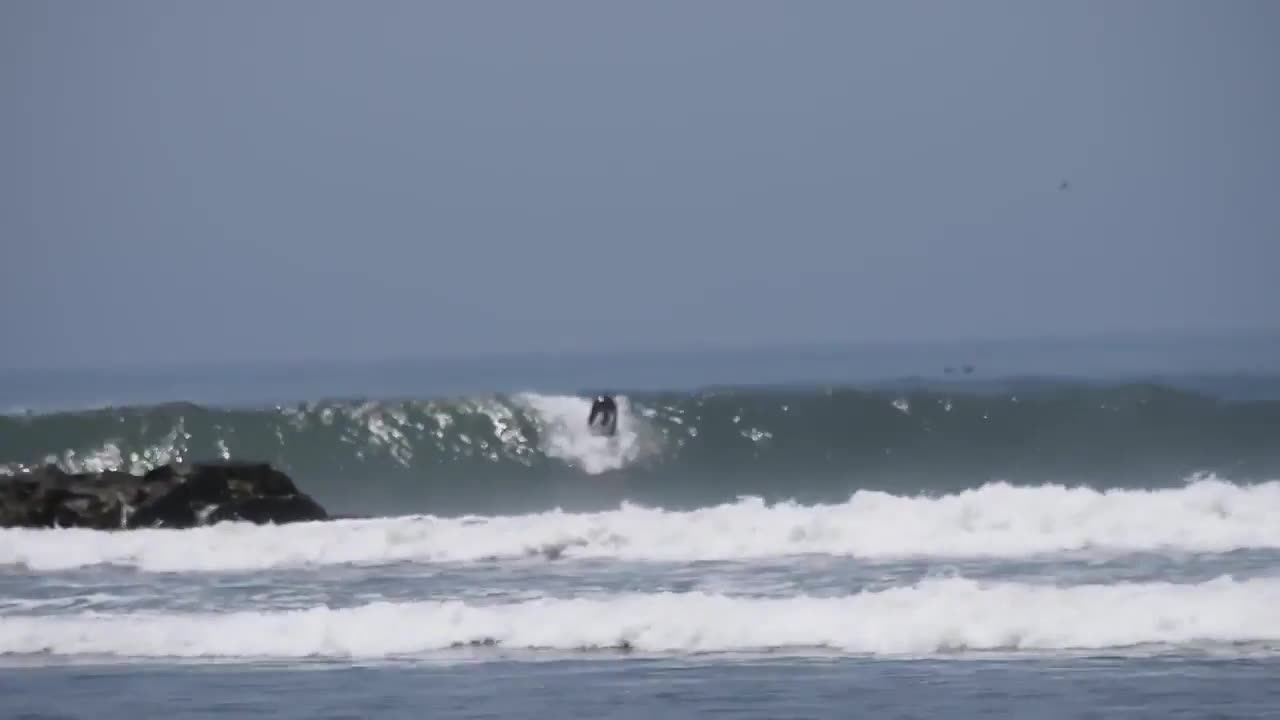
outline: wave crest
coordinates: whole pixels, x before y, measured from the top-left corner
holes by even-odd
[[[606,440],[585,432],[586,398],[531,393],[446,400],[331,401],[256,410],[219,409],[185,404],[0,418],[0,472],[15,473],[48,461],[72,470],[122,469],[140,473],[163,462],[231,458],[270,462],[291,475],[327,507],[339,513],[516,513],[559,506],[580,510],[603,509],[624,500],[675,508],[727,502],[740,495],[834,503],[858,489],[951,491],[1003,479],[1028,484],[1063,482],[1118,487],[1166,486],[1193,473],[1214,473],[1244,482],[1280,477],[1280,447],[1273,430],[1280,425],[1280,402],[1227,403],[1158,386],[1138,385],[1106,388],[1082,387],[993,395],[921,391],[792,390],[652,394],[621,398],[620,435]]]

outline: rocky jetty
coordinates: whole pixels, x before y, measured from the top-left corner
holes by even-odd
[[[9,478],[0,477],[0,527],[70,527],[110,530],[149,528],[192,528],[229,520],[276,524],[330,519],[325,509],[297,488],[291,478],[266,463],[231,461],[160,466],[141,476],[119,471],[69,474],[52,465]]]

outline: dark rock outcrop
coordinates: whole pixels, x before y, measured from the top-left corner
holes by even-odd
[[[317,502],[299,490],[288,476],[265,463],[241,462],[222,462],[160,466],[141,476],[116,471],[70,474],[50,465],[26,474],[0,480],[0,527],[78,527],[98,529],[189,528],[225,521],[246,521],[264,525],[329,519],[328,513]]]

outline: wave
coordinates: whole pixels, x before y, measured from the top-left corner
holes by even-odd
[[[806,506],[788,502],[769,506],[757,497],[686,513],[628,505],[605,513],[550,512],[520,516],[450,518],[426,516],[269,526],[227,523],[178,533],[156,530],[117,533],[86,530],[0,530],[0,565],[44,571],[111,565],[151,572],[215,572],[349,564],[450,563],[527,558],[669,561],[746,560],[815,554],[882,560],[913,558],[1015,558],[1072,551],[1222,553],[1245,549],[1280,549],[1280,481],[1244,487],[1212,478],[1196,480],[1178,489],[1101,491],[1057,486],[1023,487],[995,484],[942,497],[898,496],[876,491],[859,491],[842,504]]]
[[[692,592],[617,595],[584,599],[545,598],[498,604],[445,601],[404,603],[378,602],[343,608],[319,606],[303,610],[184,614],[156,612],[123,614],[86,612],[71,616],[0,616],[0,653],[145,657],[304,658],[379,658],[416,655],[474,644],[505,649],[574,651],[607,649],[680,654],[812,649],[871,655],[930,654],[960,651],[1081,650],[1280,642],[1274,607],[1280,604],[1280,579],[1235,580],[1224,577],[1200,584],[1146,583],[1060,587],[1013,583],[980,583],[965,578],[929,579],[917,584],[839,597],[754,598]]]
[[[557,507],[584,510],[614,507],[622,500],[679,508],[721,503],[745,495],[810,502],[836,502],[857,489],[952,491],[1000,479],[1026,483],[1063,482],[1115,487],[1165,487],[1190,474],[1212,472],[1244,481],[1280,477],[1280,401],[1229,402],[1154,384],[1115,386],[1035,386],[992,393],[913,390],[794,389],[653,393],[621,398],[620,436],[605,440],[584,432],[588,398],[527,393],[441,400],[325,401],[252,410],[181,404],[0,417],[0,470],[12,474],[49,461],[70,470],[127,469],[138,473],[167,461],[237,458],[271,461],[331,509],[341,513],[517,513]]]

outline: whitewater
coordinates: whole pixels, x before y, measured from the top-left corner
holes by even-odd
[[[410,603],[376,602],[341,608],[318,607],[221,613],[84,613],[69,617],[10,616],[0,627],[0,640],[13,653],[95,654],[140,657],[289,657],[384,658],[473,645],[532,650],[630,650],[671,653],[757,651],[772,649],[823,649],[870,654],[925,654],[965,650],[1070,650],[1182,645],[1276,644],[1280,639],[1275,610],[1280,603],[1280,579],[1237,581],[1222,579],[1194,585],[1159,583],[1053,588],[1010,583],[979,584],[959,577],[840,597],[747,598],[705,593],[618,594],[602,598],[540,598],[508,603],[470,603],[458,600]]]
[[[153,572],[208,572],[354,564],[366,566],[404,562],[429,564],[508,560],[539,556],[547,558],[679,562],[757,560],[805,555],[826,555],[877,560],[920,558],[976,558],[1013,559],[1069,551],[1099,554],[1131,552],[1221,553],[1250,549],[1280,550],[1280,481],[1244,487],[1213,478],[1200,478],[1176,489],[1102,491],[1058,486],[1017,487],[998,483],[943,497],[906,497],[871,491],[858,492],[846,503],[821,507],[787,503],[768,505],[758,498],[687,512],[632,506],[601,513],[550,512],[517,516],[443,518],[416,516],[270,526],[228,523],[176,533],[162,529],[117,533],[75,529],[0,529],[0,564],[43,571],[111,565]]]

